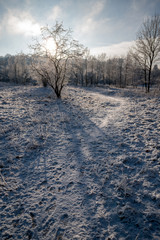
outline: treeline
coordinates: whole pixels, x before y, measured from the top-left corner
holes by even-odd
[[[0,57],[0,81],[7,82],[11,82],[19,84],[28,84],[30,83],[35,84],[36,82],[33,75],[31,67],[31,57],[22,53],[21,54],[13,55],[8,54],[4,57]]]
[[[126,57],[118,57],[108,58],[106,54],[102,54],[97,57],[88,55],[85,59],[78,59],[78,61],[73,61],[71,69],[71,75],[72,83],[79,85],[86,86],[102,84],[104,85],[106,84],[124,88],[128,86],[132,86],[134,87],[141,86],[145,86],[145,77],[143,68],[141,68],[136,60],[132,56],[129,52]],[[152,71],[151,82],[151,86],[160,85],[160,70],[156,64]]]
[[[69,84],[84,86],[109,85],[124,88],[128,86],[136,87],[139,86],[145,86],[145,77],[143,68],[141,68],[136,60],[132,56],[129,52],[125,57],[118,57],[108,58],[106,54],[104,53],[96,57],[89,54],[89,52],[87,49],[85,56],[69,62],[67,68],[69,69],[68,74],[68,80]],[[20,54],[13,56],[9,54],[4,57],[0,57],[0,81],[11,82],[19,84],[39,84],[42,80],[36,72],[32,68],[32,64],[33,60],[32,57],[24,54]],[[154,65],[152,72],[151,81],[151,86],[156,86],[160,87],[160,70],[157,65]],[[42,83],[46,86],[45,82]]]

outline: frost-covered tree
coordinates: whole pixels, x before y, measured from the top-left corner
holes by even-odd
[[[26,55],[22,53],[15,55],[7,55],[3,58],[2,59],[0,69],[1,67],[1,77],[4,81],[6,78],[6,80],[17,83],[18,84],[27,84],[30,79],[29,66],[29,62],[30,58]]]
[[[41,38],[36,40],[35,44],[30,46],[34,53],[32,57],[33,57],[32,67],[37,73],[43,82],[45,82],[50,85],[53,89],[57,97],[61,99],[61,93],[63,88],[68,80],[69,65],[73,59],[78,58],[82,56],[84,51],[84,47],[76,40],[72,39],[72,31],[69,29],[65,29],[62,23],[55,22],[57,23],[54,26],[50,28],[48,26],[41,28]]]
[[[157,59],[160,52],[160,16],[156,15],[155,16],[151,18],[147,18],[143,23],[140,29],[137,34],[136,46],[134,47],[133,51],[133,55],[136,60],[144,71],[144,75],[145,81],[146,90],[148,93],[150,89],[151,79],[151,75],[153,67]]]
[[[8,64],[8,56],[4,56],[6,57],[0,57],[0,81],[9,81],[8,70],[7,66]]]

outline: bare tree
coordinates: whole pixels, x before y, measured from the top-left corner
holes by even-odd
[[[4,77],[5,76],[12,82],[14,82],[18,84],[27,84],[30,79],[29,66],[29,62],[30,60],[28,56],[22,53],[15,55],[6,55],[8,56],[4,57],[3,70]]]
[[[72,64],[71,71],[74,81],[74,82],[77,86],[79,84],[83,86],[84,86],[84,82],[85,70],[85,62],[83,58],[79,58],[75,60],[74,60]]]
[[[158,58],[158,56],[160,52],[160,16],[156,15],[154,17],[146,19],[142,25],[140,29],[137,34],[136,46],[133,49],[133,55],[136,60],[142,68],[144,72],[144,74],[146,90],[148,92],[150,91],[151,77],[152,70],[154,65]]]
[[[8,70],[7,66],[8,64],[8,60],[9,56],[6,55],[5,57],[0,57],[0,81],[7,81],[8,82],[9,81]]]
[[[90,81],[90,85],[94,85],[95,83],[95,69],[96,61],[97,61],[95,57],[96,56],[92,56],[92,54],[89,59],[90,67],[90,73],[89,71],[90,75],[89,77]]]
[[[88,86],[89,82],[88,70],[89,66],[87,65],[89,65],[89,61],[90,53],[89,49],[85,49],[84,60],[85,75],[85,85]]]
[[[35,41],[37,42],[29,47],[34,51],[33,58],[32,67],[37,73],[42,81],[46,81],[53,89],[57,97],[61,99],[61,92],[67,81],[69,67],[68,66],[72,59],[78,58],[83,55],[84,49],[83,45],[79,44],[79,42],[73,39],[71,34],[71,30],[64,28],[62,23],[55,22],[57,23],[51,28],[47,26],[41,29],[41,39]]]

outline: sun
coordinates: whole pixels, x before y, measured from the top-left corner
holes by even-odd
[[[50,38],[48,39],[47,39],[45,43],[45,47],[48,52],[50,52],[50,54],[55,54],[56,49],[56,45],[54,40]]]

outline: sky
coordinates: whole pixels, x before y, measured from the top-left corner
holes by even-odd
[[[7,54],[29,53],[28,45],[33,44],[33,38],[38,38],[40,35],[40,28],[43,26],[54,26],[56,21],[63,22],[65,28],[71,28],[73,32],[72,34],[75,39],[90,49],[90,53],[94,55],[104,53],[108,56],[119,56],[124,55],[136,39],[136,34],[145,19],[160,13],[160,0],[0,0],[0,56],[3,56]]]

